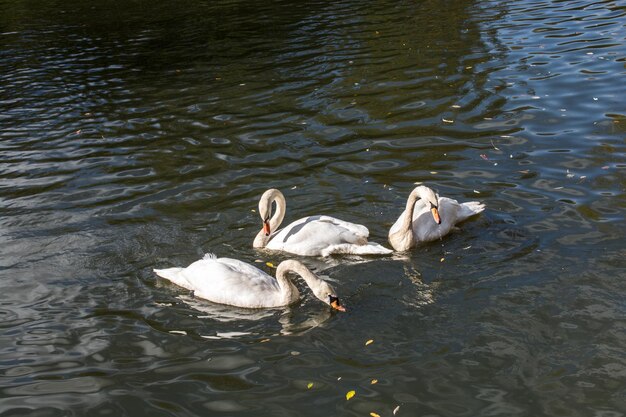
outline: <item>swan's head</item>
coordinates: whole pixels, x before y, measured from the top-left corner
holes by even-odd
[[[346,310],[344,306],[341,303],[334,288],[329,284],[325,281],[320,279],[318,284],[314,288],[312,287],[315,296],[322,301],[329,305],[334,309],[340,311],[345,312]]]
[[[261,198],[259,202],[259,214],[263,222],[263,226],[262,230],[264,235],[269,237],[272,231],[270,227],[270,221],[272,217],[272,204],[275,200],[280,199],[284,200],[284,196],[279,190],[275,189],[270,189],[265,191]]]
[[[438,199],[438,195],[430,188],[422,185],[415,188],[414,192],[423,200],[430,204],[430,210],[434,220],[437,224],[441,224],[441,219],[439,214]]]

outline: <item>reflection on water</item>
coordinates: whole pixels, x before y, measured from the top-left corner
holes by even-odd
[[[329,2],[246,4],[233,0],[197,4],[37,2],[0,1],[0,289],[0,415],[271,415],[300,414],[391,415],[398,405],[397,415],[624,415],[623,290],[625,79],[623,5],[612,1],[424,2]],[[252,239],[261,226],[255,209],[262,191],[273,186],[284,191],[292,218],[320,213],[367,225],[372,241],[383,242],[416,182],[423,182],[453,199],[483,201],[488,209],[451,234],[407,253],[382,259],[341,258],[302,260],[332,281],[348,308],[347,314],[334,314],[302,288],[302,301],[282,309],[249,311],[204,302],[154,277],[153,266],[187,265],[208,251],[259,265],[288,259],[288,255],[252,250]]]

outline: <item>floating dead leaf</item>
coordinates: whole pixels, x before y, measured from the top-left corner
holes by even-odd
[[[480,194],[480,192],[476,190],[473,190],[474,193],[479,194]]]
[[[271,268],[275,268],[274,264],[270,262],[266,262],[266,265]]]
[[[270,341],[270,339],[268,338],[261,340],[260,343],[265,343]]]
[[[454,121],[453,120],[449,120],[449,119],[442,118],[442,121],[445,123],[454,123]]]
[[[370,416],[373,417],[380,417],[380,415],[374,412],[370,412]]]
[[[355,396],[356,392],[353,390],[346,392],[346,400],[350,400],[351,398]]]
[[[307,389],[311,389],[314,385],[313,382],[309,382],[307,385]]]
[[[445,258],[443,256],[440,260],[440,262],[444,262]]]
[[[251,209],[251,212],[255,213],[257,212],[253,209]]]
[[[607,166],[603,166],[604,167],[600,167],[602,168],[600,169],[607,170],[611,167]]]
[[[377,384],[378,382],[378,380],[376,379],[372,379],[371,381],[371,385]]]
[[[488,156],[485,154],[480,154],[480,157],[484,160],[489,160]]]
[[[258,263],[263,263],[264,261],[260,259],[255,259],[255,261],[253,262]]]
[[[397,415],[396,414],[399,410],[400,406],[399,405],[395,407],[393,411],[393,415]]]
[[[367,346],[373,343],[375,341],[372,339],[370,339],[365,342],[365,346]]]

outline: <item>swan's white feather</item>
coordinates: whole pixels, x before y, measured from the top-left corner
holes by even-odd
[[[293,222],[275,234],[266,246],[267,249],[284,251],[304,256],[328,256],[334,254],[356,254],[361,255],[388,254],[392,252],[378,244],[368,243],[369,230],[365,226],[348,222],[328,216],[317,215],[302,218]]]
[[[284,295],[276,279],[255,267],[239,260],[227,258],[218,258],[208,253],[204,258],[193,263],[186,268],[154,269],[155,274],[193,292],[195,296],[218,303],[251,308],[284,306],[296,301],[299,297],[297,289],[293,286],[295,296],[289,298]]]
[[[430,204],[423,200],[418,200],[413,211],[412,224],[412,229],[416,243],[433,241],[439,239],[447,234],[453,229],[455,225],[483,211],[485,207],[483,203],[475,201],[460,203],[456,200],[445,197],[439,197],[438,202],[438,208],[441,221],[439,225],[433,219],[430,209]],[[398,231],[402,222],[402,219],[406,212],[406,208],[390,229],[390,235]]]

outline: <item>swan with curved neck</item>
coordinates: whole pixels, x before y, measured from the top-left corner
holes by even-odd
[[[286,306],[300,300],[300,295],[298,289],[288,277],[288,273],[295,273],[303,279],[316,297],[336,310],[345,311],[339,300],[333,287],[310,271],[304,264],[295,260],[287,260],[280,263],[276,269],[276,279],[250,264],[234,259],[226,258],[219,258],[211,254],[206,254],[202,259],[193,263],[186,268],[153,269],[157,275],[193,292],[195,296],[217,303],[247,308],[266,308]]]
[[[418,244],[440,239],[452,230],[456,224],[483,211],[485,207],[482,203],[475,201],[462,203],[446,197],[439,197],[433,190],[426,186],[420,185],[413,190],[409,196],[404,210],[389,231],[389,242],[396,251],[405,251]]]
[[[286,203],[284,195],[278,189],[269,189],[262,196],[259,202],[259,213],[263,223],[263,227],[256,236],[252,247],[283,251],[304,256],[328,256],[334,254],[383,255],[392,253],[392,251],[375,242],[368,242],[369,231],[365,226],[348,222],[328,216],[318,215],[305,217],[291,223],[281,230],[277,230],[285,217],[286,209]],[[272,212],[273,202],[276,206],[276,211]]]

